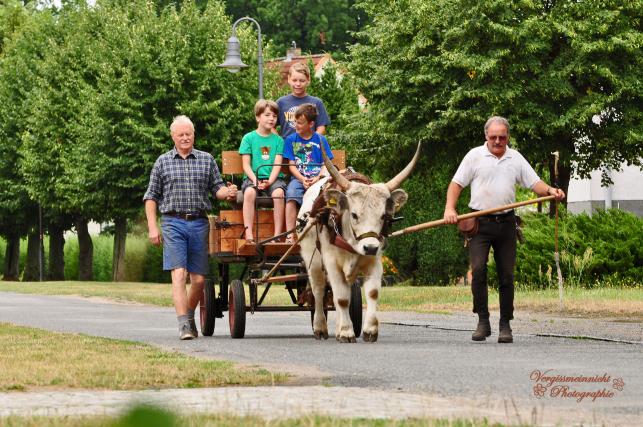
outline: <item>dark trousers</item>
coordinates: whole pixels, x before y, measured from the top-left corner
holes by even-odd
[[[479,231],[469,242],[469,250],[472,272],[473,312],[478,314],[481,319],[489,319],[487,273],[487,264],[490,248],[493,248],[499,282],[500,321],[508,321],[513,319],[514,281],[514,271],[516,260],[516,220],[513,214],[495,217],[489,216],[480,218]]]

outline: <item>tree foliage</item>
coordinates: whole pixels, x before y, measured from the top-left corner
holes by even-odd
[[[359,30],[366,23],[365,14],[354,7],[355,0],[226,0],[226,11],[236,19],[245,16],[250,16],[258,20],[264,33],[276,47],[278,52],[282,52],[280,56],[285,56],[286,49],[290,47],[293,41],[305,51],[315,52],[344,50],[346,46],[354,41],[352,32]]]
[[[354,156],[362,160],[360,169],[380,171],[386,179],[407,162],[416,143],[422,140],[424,168],[414,172],[430,181],[429,168],[447,166],[445,174],[452,174],[466,152],[484,141],[483,125],[488,117],[500,114],[511,121],[512,142],[534,166],[552,170],[551,152],[559,151],[561,155],[561,186],[565,191],[572,169],[582,176],[599,167],[618,169],[622,162],[641,165],[643,158],[643,120],[640,71],[643,65],[641,50],[643,35],[640,30],[643,2],[610,0],[518,0],[453,0],[380,2],[365,0],[358,5],[370,16],[371,24],[358,34],[358,43],[350,48],[349,71],[355,78],[358,89],[368,101],[367,110],[354,116],[350,126],[338,135]],[[443,188],[435,188],[431,196],[438,204],[444,201],[447,182]],[[411,187],[410,199],[426,197]]]
[[[323,101],[331,121],[331,125],[328,129],[329,137],[333,137],[337,132],[341,132],[349,123],[349,117],[359,112],[358,99],[358,94],[353,84],[351,77],[341,72],[341,65],[330,63],[324,67],[324,72],[321,78],[312,78],[308,91],[311,95],[318,97]],[[314,68],[311,60],[309,65],[311,76],[314,76]]]
[[[638,77],[643,61],[640,49],[643,38],[640,28],[643,3],[639,0],[628,2],[609,0],[568,1],[446,0],[431,1],[407,0],[385,3],[367,0],[360,4],[372,19],[372,24],[360,33],[360,42],[351,48],[350,70],[357,78],[358,88],[369,101],[369,113],[360,116],[348,141],[371,154],[372,162],[384,164],[394,157],[387,154],[422,139],[431,145],[429,151],[437,161],[457,162],[467,150],[483,142],[482,126],[489,116],[496,114],[510,118],[514,143],[532,163],[547,162],[551,151],[561,151],[562,166],[569,168],[575,161],[576,171],[582,175],[597,167],[619,168],[621,161],[641,165],[642,143],[641,81]]]
[[[166,7],[159,11],[155,4],[142,0],[103,0],[89,7],[84,0],[68,0],[59,8],[37,10],[15,33],[0,62],[0,102],[8,107],[0,111],[0,149],[2,153],[0,177],[0,200],[8,202],[0,207],[0,227],[17,228],[15,213],[31,211],[26,204],[39,201],[48,213],[73,216],[82,224],[91,219],[98,221],[117,221],[133,217],[140,213],[150,170],[157,156],[172,148],[168,127],[174,115],[185,114],[192,118],[196,126],[197,148],[217,154],[223,150],[236,148],[241,137],[255,123],[251,111],[256,98],[256,36],[250,27],[241,27],[238,34],[251,66],[249,72],[233,75],[216,66],[223,61],[231,24],[220,2],[212,2],[201,11],[193,2],[183,2],[180,8]],[[268,73],[267,80],[272,82],[276,77]]]

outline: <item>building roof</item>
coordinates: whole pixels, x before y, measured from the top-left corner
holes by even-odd
[[[323,54],[300,55],[292,55],[273,59],[266,62],[266,67],[278,68],[281,76],[280,84],[283,85],[287,84],[288,74],[291,66],[297,63],[308,63],[309,59],[313,62],[314,70],[314,75],[319,78],[323,73],[323,69],[328,62],[333,63],[335,62],[327,52]]]

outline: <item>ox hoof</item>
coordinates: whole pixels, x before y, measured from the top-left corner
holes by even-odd
[[[336,336],[337,341],[338,341],[341,343],[356,343],[356,339],[355,336],[348,337],[344,336]]]
[[[314,334],[315,339],[320,340],[323,338],[324,340],[328,339],[328,333],[323,331],[315,331]]]
[[[363,332],[363,341],[366,342],[376,342],[378,338],[378,332],[372,333]]]

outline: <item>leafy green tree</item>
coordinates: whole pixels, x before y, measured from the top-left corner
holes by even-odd
[[[274,44],[283,57],[293,41],[305,51],[314,52],[344,50],[346,46],[354,41],[352,32],[360,29],[365,23],[365,15],[355,8],[353,0],[329,0],[323,1],[309,0],[226,0],[226,11],[236,19],[245,16],[250,16],[258,20],[264,33]]]
[[[0,8],[0,53],[3,52],[6,41],[11,39],[13,35],[27,19],[28,11],[24,6],[22,2],[15,0],[5,0]]]
[[[330,64],[325,66],[323,75],[319,78],[313,78],[309,87],[309,93],[322,99],[325,105],[330,118],[332,125],[328,128],[329,136],[333,136],[338,132],[345,128],[349,123],[349,117],[359,112],[358,93],[353,84],[350,76],[340,70],[341,65],[335,64]],[[311,76],[314,76],[314,69],[311,61],[309,61]]]
[[[53,212],[72,216],[79,236],[80,256],[80,280],[92,280],[92,246],[87,229],[88,220],[101,214],[94,205],[88,204],[80,206],[71,204],[76,193],[68,191],[64,184],[73,178],[65,162],[73,148],[79,143],[80,135],[78,122],[83,120],[83,106],[92,101],[94,94],[92,87],[95,80],[95,72],[85,60],[92,47],[87,30],[90,24],[88,20],[88,7],[82,2],[74,3],[70,2],[57,12],[53,37],[47,40],[48,46],[39,59],[38,66],[40,75],[31,91],[27,106],[29,114],[25,119],[26,129],[22,135],[21,156],[21,170],[29,195],[43,205],[48,212]]]
[[[14,31],[10,39],[5,38],[6,45],[0,57],[0,102],[3,106],[0,110],[0,232],[7,240],[4,271],[4,280],[17,280],[20,273],[19,265],[20,237],[35,231],[38,209],[36,204],[29,195],[20,171],[21,157],[19,153],[22,135],[26,129],[26,122],[30,114],[28,105],[32,91],[40,77],[40,68],[39,64],[42,52],[46,51],[49,45],[48,38],[53,35],[55,24],[50,11],[42,11],[25,17],[18,31]]]
[[[482,126],[487,118],[495,113],[506,116],[511,120],[514,144],[533,162],[548,162],[550,151],[560,150],[564,167],[569,168],[572,161],[577,162],[576,171],[583,175],[600,166],[617,167],[621,161],[640,164],[641,138],[640,82],[636,77],[642,58],[639,47],[643,36],[639,30],[642,2],[598,1],[515,1],[443,0],[430,2],[404,0],[384,5],[380,2],[366,1],[361,4],[374,22],[360,34],[361,42],[352,47],[350,69],[357,78],[358,87],[369,102],[369,114],[362,116],[364,123],[355,127],[354,139],[367,130],[387,142],[385,149],[396,150],[420,139],[442,148],[439,161],[459,159],[467,150],[483,141]],[[382,145],[369,138],[374,151]],[[601,116],[601,124],[596,124],[596,116]]]
[[[143,0],[128,2],[106,0],[91,6],[68,4],[58,12],[56,26],[59,36],[51,40],[39,63],[43,75],[37,81],[28,107],[27,128],[21,137],[22,170],[32,198],[42,201],[49,209],[64,212],[76,218],[81,260],[79,267],[81,274],[91,275],[91,239],[86,231],[87,220],[115,221],[114,280],[121,278],[127,220],[139,214],[150,171],[156,157],[172,147],[168,128],[173,116],[185,113],[195,121],[198,148],[218,154],[221,150],[236,148],[242,135],[254,126],[252,107],[256,99],[256,39],[250,28],[244,27],[238,31],[252,70],[235,76],[216,66],[222,61],[231,24],[221,4],[214,2],[201,12],[192,2],[185,2],[180,9],[166,8],[159,14],[155,6]],[[267,80],[272,82],[275,77],[268,73]]]
[[[418,139],[425,142],[424,155],[429,164],[449,164],[454,171],[465,152],[484,141],[482,127],[487,117],[498,114],[508,117],[512,124],[512,143],[533,163],[552,167],[550,152],[561,152],[561,187],[566,191],[570,174],[575,170],[582,176],[598,166],[618,169],[621,161],[640,165],[642,156],[641,83],[638,75],[642,65],[640,24],[643,5],[640,0],[629,2],[602,0],[575,1],[441,0],[430,2],[407,0],[385,3],[366,0],[359,4],[373,22],[359,34],[359,42],[350,49],[349,71],[355,76],[358,88],[368,101],[367,111],[355,116],[350,127],[341,135],[343,143],[360,153],[365,169],[378,169],[386,176],[405,163]],[[433,196],[443,201],[445,189]]]

